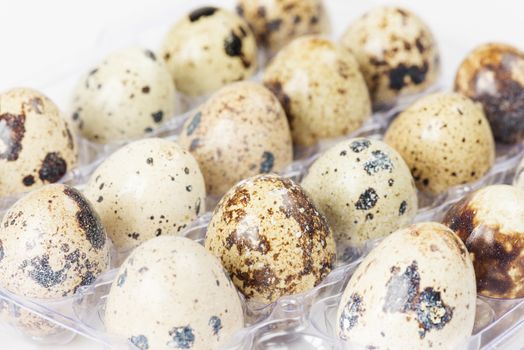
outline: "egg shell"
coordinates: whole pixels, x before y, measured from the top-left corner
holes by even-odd
[[[244,20],[236,14],[220,8],[212,7],[201,7],[184,16],[173,26],[164,39],[162,54],[178,90],[188,95],[195,96],[210,93],[229,83],[249,78],[255,71],[257,66],[257,50],[256,39],[248,25]]]
[[[244,326],[243,311],[239,296],[232,283],[217,259],[197,243],[182,237],[165,236],[155,238],[141,245],[128,258],[121,267],[108,295],[105,313],[105,324],[108,332],[127,338],[138,349],[144,350],[151,349],[157,350],[174,348],[199,350],[204,349],[216,349],[221,344],[225,343],[233,333]]]
[[[0,225],[0,285],[15,294],[33,298],[52,299],[73,295],[79,287],[91,284],[97,276],[108,268],[109,262],[110,243],[98,216],[91,205],[78,190],[68,186],[59,184],[48,185],[29,193],[14,204],[4,217]]]
[[[350,24],[341,38],[341,44],[352,52],[355,56],[365,77],[374,104],[378,107],[384,107],[394,104],[398,97],[423,91],[436,82],[440,72],[440,63],[438,46],[429,28],[418,16],[403,8],[382,6],[374,8]]]
[[[236,7],[237,13],[247,21],[255,34],[259,43],[268,48],[271,53],[275,53],[293,39],[300,36],[311,34],[327,34],[329,31],[329,20],[322,0],[239,0]]]
[[[391,123],[384,136],[384,141],[397,150],[409,166],[418,188],[423,191],[434,194],[442,193],[451,187],[472,182],[481,178],[489,171],[495,160],[495,144],[489,124],[480,105],[461,95],[449,92],[441,92],[422,97],[404,111]]]
[[[187,120],[178,142],[197,159],[204,175],[208,194],[214,195],[222,195],[238,181],[260,173],[279,172],[287,165],[292,162],[293,154],[291,135],[285,113],[274,95],[261,85],[251,82],[239,82],[227,86],[221,89],[202,105],[192,117]]]
[[[133,47],[114,52],[109,55],[94,68],[81,78],[75,90],[73,99],[71,119],[82,136],[96,143],[106,143],[138,137],[152,131],[174,116],[176,100],[175,88],[166,65],[152,51]]]
[[[67,337],[66,333],[69,331],[52,322],[47,320],[28,310],[20,307],[18,305],[6,302],[2,303],[0,301],[0,321],[7,323],[23,334],[35,338],[63,338]]]
[[[465,247],[458,237],[449,229],[441,224],[429,222],[414,225],[397,231],[384,239],[361,263],[351,278],[344,291],[339,307],[336,320],[337,334],[351,345],[357,344],[367,349],[453,349],[465,342],[472,333],[475,318],[476,294],[474,269]]]
[[[294,142],[300,145],[311,145],[325,138],[331,138],[347,134],[357,129],[370,116],[371,108],[369,94],[363,77],[359,70],[358,64],[354,57],[336,44],[326,39],[313,36],[306,36],[294,40],[279,52],[266,69],[263,79],[264,83],[279,99],[288,117]]]
[[[205,186],[203,177],[195,159],[174,142],[156,138],[151,138],[133,142],[121,148],[106,159],[93,173],[85,189],[85,195],[92,202],[116,248],[123,251],[136,247],[142,242],[156,236],[181,233],[198,214],[205,212]]]
[[[57,182],[70,170],[77,165],[78,151],[75,138],[56,105],[48,98],[39,92],[28,88],[16,88],[0,94],[0,197],[6,196],[39,188],[45,184]]]
[[[457,203],[446,213],[443,223],[450,227],[463,241],[471,254],[476,273],[478,293],[484,296],[499,298],[524,298],[524,191],[509,185],[493,185],[485,187],[470,194]]]
[[[469,53],[458,68],[455,79],[455,90],[482,104],[493,131],[494,136],[497,141],[504,143],[516,143],[524,140],[524,53],[509,45],[498,43],[487,43],[479,46]]]
[[[335,235],[337,246],[360,246],[368,240],[384,236],[411,223],[416,215],[418,205],[416,188],[409,169],[399,154],[389,146],[381,141],[364,138],[356,138],[343,141],[334,146],[321,155],[311,166],[301,185],[325,216]]]
[[[325,218],[318,211],[299,185],[290,180],[272,174],[260,175],[244,180],[231,189],[221,200],[214,212],[206,234],[205,247],[222,260],[223,265],[230,275],[235,285],[248,299],[263,303],[270,303],[282,296],[304,292],[318,284],[330,273],[335,261],[335,243]]]

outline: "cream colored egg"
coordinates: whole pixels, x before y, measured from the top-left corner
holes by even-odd
[[[105,324],[108,332],[126,338],[138,349],[145,350],[150,349],[161,350],[175,349],[212,350],[227,342],[233,333],[243,327],[244,323],[242,306],[236,290],[217,259],[200,245],[186,238],[178,237],[158,237],[147,242],[137,248],[121,267],[108,295],[105,313]]]
[[[222,199],[215,210],[207,231],[205,242],[205,247],[222,260],[223,265],[230,275],[235,285],[248,299],[264,303],[270,303],[282,296],[305,292],[318,284],[330,273],[335,261],[335,243],[326,220],[300,187],[292,181],[275,175],[258,175],[241,182],[231,189]]]
[[[162,139],[152,138],[133,142],[120,149],[106,159],[92,175],[85,189],[85,194],[101,217],[102,222],[117,249],[128,250],[155,236],[180,234],[200,213],[205,212],[205,184],[197,162],[189,153],[183,150],[174,142]]]
[[[285,113],[274,95],[261,85],[251,82],[238,82],[225,87],[218,91],[206,102],[199,109],[185,124],[180,137],[179,143],[197,159],[204,176],[208,193],[212,195],[222,195],[238,181],[260,173],[279,172],[287,165],[292,162],[293,154],[291,136]]]
[[[0,197],[6,196],[35,189],[45,184],[57,182],[70,170],[77,165],[78,151],[75,138],[71,132],[70,128],[57,107],[51,100],[37,91],[26,88],[16,88],[0,94]]]
[[[341,44],[352,52],[357,59],[369,88],[373,103],[379,107],[387,106],[393,104],[399,96],[421,92],[435,83],[438,78],[440,70],[439,50],[430,29],[420,18],[408,10],[396,7],[376,7],[349,25],[341,40]]]
[[[359,70],[358,64],[351,54],[329,40],[312,36],[307,36],[296,39],[280,51],[270,63],[263,77],[264,83],[279,99],[288,117],[294,142],[301,145],[311,145],[325,138],[332,138],[347,134],[359,128],[370,115],[371,108],[369,94],[363,77]]]
[[[338,336],[347,341],[347,348],[355,344],[367,349],[454,349],[463,344],[472,333],[475,318],[476,298],[475,273],[466,248],[459,238],[449,228],[437,223],[428,222],[414,225],[397,231],[384,239],[361,263],[351,278],[344,291],[337,314],[336,327]]]
[[[248,25],[243,19],[234,13],[215,7],[202,7],[194,10],[180,19],[171,29],[164,39],[162,54],[178,90],[189,95],[196,96],[210,93],[229,83],[249,78],[255,71],[257,66],[257,49],[255,37]]]
[[[389,146],[381,141],[363,138],[356,138],[343,141],[329,149],[314,162],[302,182],[302,186],[326,217],[339,246],[346,245],[357,247],[369,240],[387,235],[411,223],[417,211],[417,197],[416,188],[409,169],[399,154]]]
[[[106,143],[138,137],[152,131],[157,128],[165,121],[173,117],[175,113],[175,87],[169,76],[169,72],[164,62],[151,51],[137,48],[128,48],[110,54],[85,76],[81,80],[77,86],[74,94],[71,119],[78,129],[82,136],[96,143]]]
[[[385,134],[384,141],[399,152],[409,166],[418,188],[423,191],[435,194],[443,192],[451,187],[475,181],[481,178],[489,171],[495,160],[495,146],[493,136],[488,122],[480,105],[459,94],[448,92],[440,92],[423,97],[405,110],[392,122]]]

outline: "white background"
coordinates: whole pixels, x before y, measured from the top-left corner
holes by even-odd
[[[28,86],[38,88],[55,99],[63,109],[67,108],[65,99],[53,86],[87,69],[86,65],[95,62],[100,57],[113,49],[135,43],[148,46],[152,49],[157,48],[163,34],[174,20],[187,10],[205,1],[163,0],[87,0],[81,1],[59,0],[0,0],[0,91],[16,86]],[[348,22],[376,3],[396,3],[413,10],[428,22],[440,44],[444,67],[443,84],[450,85],[456,66],[467,52],[476,45],[488,41],[502,41],[524,48],[524,2],[516,0],[477,1],[469,0],[443,0],[435,1],[407,0],[394,2],[381,0],[325,0],[334,23],[333,37],[337,39]],[[68,346],[51,346],[43,347],[9,334],[0,332],[0,349],[26,350],[31,349],[100,349],[99,345],[90,341],[78,339]],[[511,344],[505,344],[503,349],[524,349],[524,341],[522,337]],[[233,0],[209,0],[208,2],[232,8]]]

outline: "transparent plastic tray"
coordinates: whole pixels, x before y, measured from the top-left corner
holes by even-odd
[[[234,336],[224,349],[341,349],[348,348],[361,349],[357,344],[347,344],[338,340],[334,330],[336,311],[345,285],[363,257],[378,241],[369,241],[363,249],[339,260],[336,267],[322,283],[306,293],[281,298],[271,305],[263,306],[244,303],[246,326]],[[101,275],[93,285],[80,288],[74,296],[55,300],[40,300],[21,297],[0,288],[0,326],[22,333],[39,342],[61,344],[71,341],[77,333],[114,349],[137,349],[129,342],[106,333],[104,327],[105,300],[117,271],[113,269]],[[108,28],[101,36],[96,49],[92,55],[64,65],[57,71],[51,73],[48,79],[34,86],[48,95],[67,113],[72,90],[82,75],[102,57],[109,52],[125,46],[139,46],[152,49],[158,48],[161,39],[171,24],[179,17],[193,8],[209,3],[232,9],[234,1],[192,1],[174,4],[169,10],[163,9],[139,19],[132,19],[126,24]],[[459,349],[491,349],[520,330],[524,331],[524,300],[500,300],[478,297],[474,335]],[[524,153],[524,144],[507,147],[497,146],[496,163],[484,177],[473,183],[455,187],[435,197],[419,193],[419,209],[415,221],[440,221],[449,206],[468,192],[489,184],[500,183],[511,183],[517,165]],[[282,171],[282,175],[300,181],[312,163],[322,152],[342,139],[359,136],[381,138],[390,121],[418,96],[404,98],[394,109],[376,113],[359,129],[351,134],[334,140],[326,140],[312,147],[295,149],[295,161]],[[105,145],[97,145],[79,138],[80,152],[79,166],[68,173],[61,181],[81,188],[98,165],[110,154],[127,142]],[[178,96],[177,114],[160,128],[149,135],[176,140],[185,120],[194,114],[194,108],[205,99]],[[368,1],[349,17],[336,6],[346,6],[345,1],[331,1],[326,1],[333,24],[332,38],[337,38],[350,20],[372,6],[375,1]],[[201,242],[211,215],[209,211],[197,218],[183,235]],[[425,93],[449,87],[455,67],[444,67],[441,81]],[[441,51],[450,50],[456,58],[466,54],[455,42],[449,40],[439,43]],[[0,199],[0,219],[20,195]],[[208,198],[208,209],[212,209],[218,198]],[[260,73],[252,78],[259,82]]]

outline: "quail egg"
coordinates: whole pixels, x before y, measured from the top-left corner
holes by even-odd
[[[85,195],[92,202],[116,248],[123,251],[136,247],[142,242],[156,236],[181,233],[186,226],[201,213],[205,212],[205,184],[197,162],[189,153],[183,150],[174,142],[156,138],[150,138],[133,142],[123,147],[107,158],[93,173],[85,189]]]
[[[240,17],[234,13],[215,7],[203,7],[194,10],[177,22],[165,37],[163,47],[163,56],[178,90],[188,95],[195,96],[208,94],[229,83],[249,78],[256,71],[257,61],[257,48],[255,38],[247,23]]]
[[[421,19],[408,10],[396,7],[376,7],[349,25],[341,40],[341,44],[355,55],[366,80],[374,105],[380,108],[394,104],[398,96],[417,93],[423,91],[436,82],[440,71],[439,50],[431,31]]]
[[[57,182],[70,170],[77,165],[78,151],[75,138],[72,133],[68,124],[55,104],[48,98],[37,91],[26,88],[16,88],[0,94],[0,197],[6,196],[35,189],[45,184]]]
[[[409,166],[418,188],[423,191],[434,194],[441,193],[453,186],[469,183],[479,179],[486,174],[493,164],[495,159],[495,145],[490,127],[480,105],[461,95],[449,92],[433,93],[421,98],[398,116],[389,127],[384,136],[384,141],[397,150]]]
[[[138,137],[152,131],[164,122],[174,116],[175,110],[175,88],[165,64],[152,51],[136,48],[130,48],[112,53],[81,79],[74,94],[71,119],[76,126],[82,136],[96,143],[106,143]]]
[[[358,128],[370,116],[371,110],[369,94],[363,77],[359,70],[358,64],[353,56],[337,45],[326,39],[312,36],[307,36],[296,39],[280,51],[268,66],[263,79],[266,86],[278,97],[289,119],[293,140],[296,144],[309,146],[324,138],[332,138],[347,134]]]
[[[300,36],[310,34],[326,34],[329,30],[329,20],[322,0],[239,0],[237,4],[237,12],[248,22],[256,36],[259,43],[267,47],[272,53],[276,52],[293,39]]]
[[[335,243],[326,220],[300,187],[292,181],[272,174],[255,176],[240,182],[223,197],[214,212],[206,234],[205,247],[222,260],[223,265],[230,275],[236,287],[250,300],[263,303],[270,303],[282,296],[303,292],[312,288],[323,280],[331,270],[335,261]]]
[[[524,53],[511,46],[498,43],[491,43],[479,46],[469,53],[458,69],[455,80],[455,90],[482,104],[487,117],[491,125],[495,139],[503,143],[516,143],[524,140]]]
[[[243,327],[243,309],[237,292],[217,259],[200,245],[186,238],[167,236],[153,239],[139,246],[128,258],[121,267],[108,295],[105,313],[105,327],[110,333],[125,337],[138,349],[145,350],[149,349],[162,350],[174,349],[213,350],[226,342],[233,333]]]
[[[524,191],[508,185],[491,185],[483,188],[468,195],[449,209],[443,221],[448,226],[463,240],[472,257],[476,276],[478,293],[484,296],[499,298],[524,298]]]
[[[418,224],[396,231],[382,241],[361,263],[351,278],[344,291],[339,307],[336,320],[337,335],[348,342],[348,349],[355,345],[368,349],[454,349],[463,344],[472,333],[475,318],[476,298],[475,276],[473,266],[465,246],[451,230],[438,223],[427,222]]]
[[[260,173],[279,172],[292,161],[293,155],[291,136],[285,113],[274,95],[261,85],[251,82],[238,82],[225,87],[218,91],[206,102],[199,109],[185,124],[180,138],[179,143],[193,155],[198,161],[204,176],[208,193],[212,195],[222,195],[230,188],[240,180]]]
[[[416,188],[408,166],[396,151],[381,141],[364,138],[356,138],[343,141],[334,146],[321,155],[312,165],[302,182],[303,188],[325,216],[335,235],[338,246],[347,245],[355,247],[360,246],[367,240],[384,236],[411,223],[417,211],[417,197]]]

